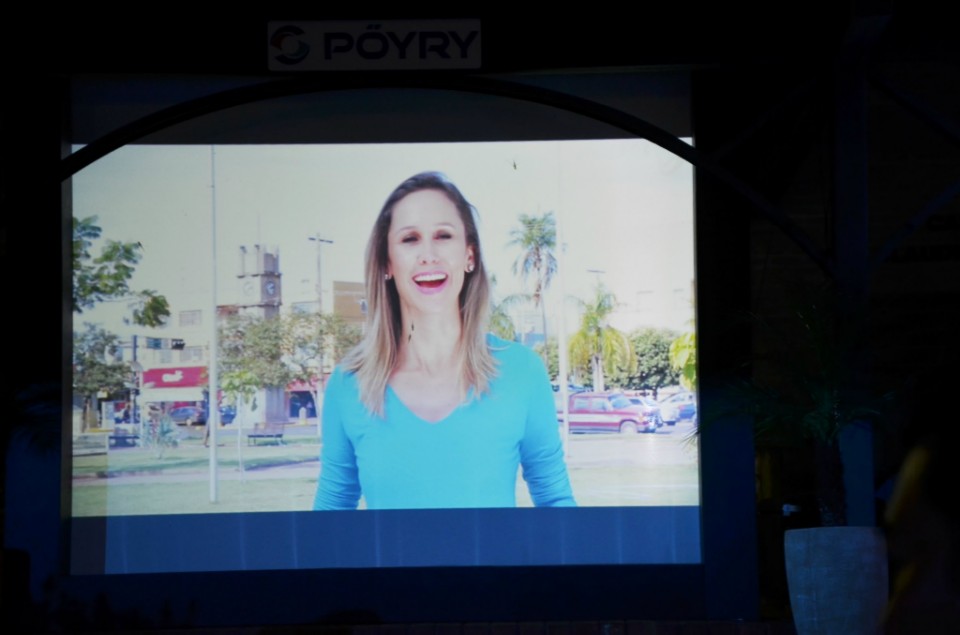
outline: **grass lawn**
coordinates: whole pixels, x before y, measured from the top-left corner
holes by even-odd
[[[72,509],[75,516],[93,516],[291,511],[308,510],[312,507],[320,467],[318,459],[320,446],[316,438],[305,437],[282,445],[241,446],[240,450],[230,438],[218,448],[218,494],[216,503],[210,503],[209,468],[209,450],[197,439],[188,439],[159,458],[149,449],[137,448],[112,449],[106,454],[73,457]],[[579,506],[686,506],[699,504],[699,472],[694,453],[691,459],[664,464],[571,464],[568,474]],[[517,502],[520,507],[532,506],[526,484],[518,474]],[[239,469],[241,461],[244,467],[242,475]]]

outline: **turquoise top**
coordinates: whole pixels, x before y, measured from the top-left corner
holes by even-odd
[[[575,506],[564,461],[552,391],[540,357],[526,347],[490,336],[488,340],[498,367],[488,393],[477,399],[469,399],[444,419],[432,424],[411,413],[388,386],[383,419],[370,413],[360,401],[356,377],[337,368],[328,382],[322,412],[322,433],[321,472],[314,505],[317,510],[356,509],[362,494],[369,509],[516,507],[516,478],[520,465],[536,506]]]

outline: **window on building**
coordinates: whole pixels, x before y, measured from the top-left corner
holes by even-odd
[[[180,358],[181,362],[186,362],[203,361],[203,347],[197,346],[187,347],[181,350]]]
[[[189,310],[187,311],[181,311],[179,323],[180,327],[197,326],[201,324],[201,310]]]

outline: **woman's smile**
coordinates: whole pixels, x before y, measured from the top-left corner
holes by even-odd
[[[393,210],[388,238],[388,275],[394,279],[403,310],[458,310],[459,297],[467,270],[472,268],[473,250],[467,243],[464,224],[455,205],[444,192],[429,189],[411,193],[398,202]]]
[[[438,273],[426,273],[415,275],[413,279],[423,293],[431,294],[436,293],[442,290],[449,278],[446,274],[437,272]]]

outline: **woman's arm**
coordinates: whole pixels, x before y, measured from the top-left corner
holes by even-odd
[[[341,412],[341,400],[350,392],[345,390],[343,384],[345,380],[342,372],[338,367],[332,374],[327,386],[322,409],[321,470],[313,508],[317,510],[352,510],[357,508],[361,494],[355,453],[352,443],[346,433]]]
[[[546,371],[539,357],[531,353],[529,367],[525,375],[529,384],[526,391],[529,395],[528,415],[525,433],[521,446],[521,462],[524,476],[535,506],[576,506],[570,484],[561,441],[553,394]]]

